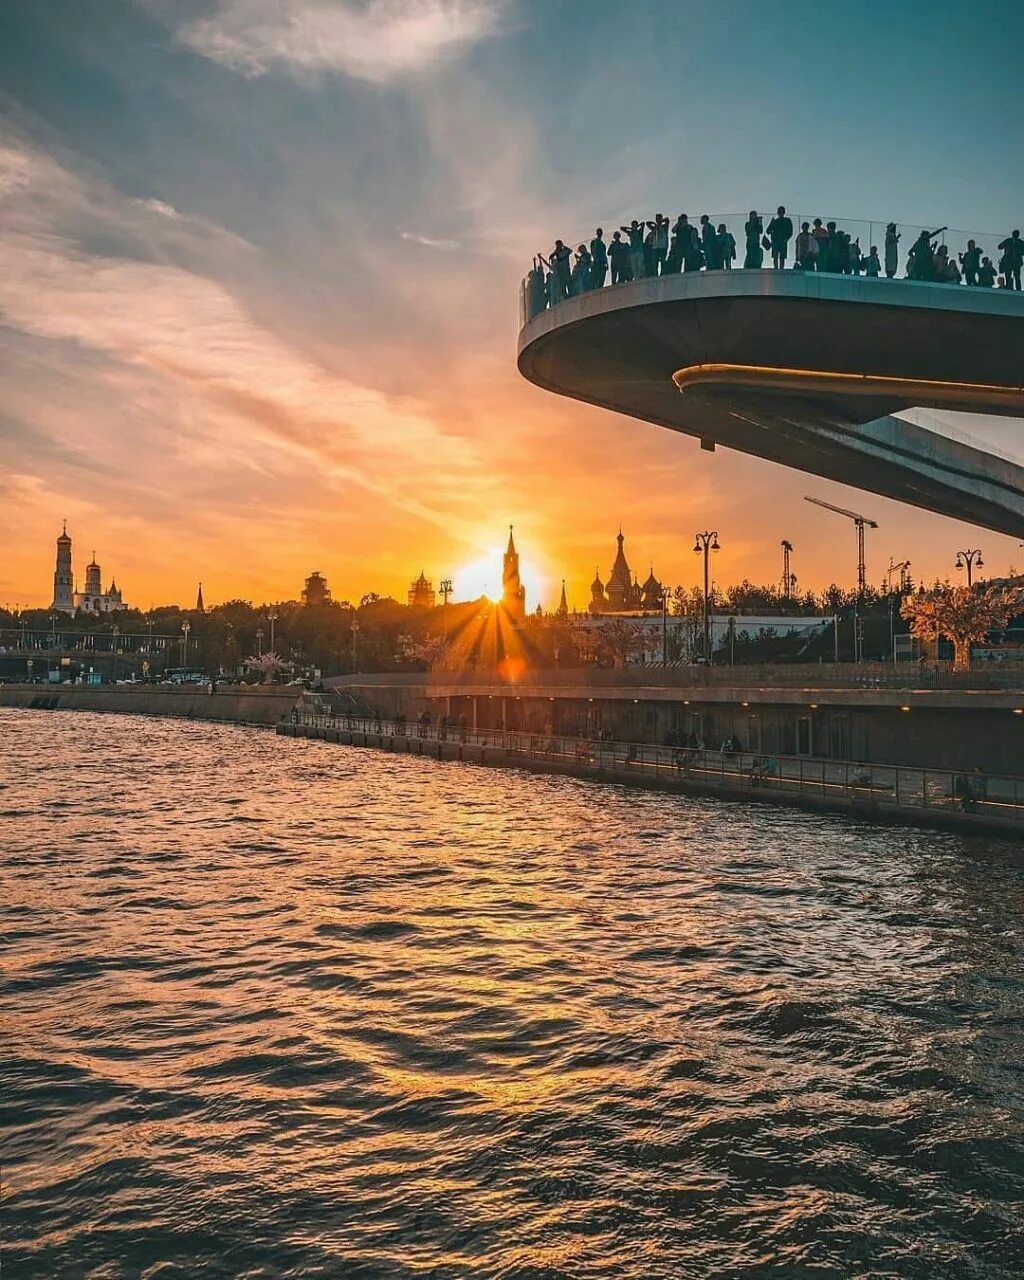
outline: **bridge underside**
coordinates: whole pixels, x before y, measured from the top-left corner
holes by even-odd
[[[935,407],[1024,417],[1024,295],[954,286],[780,272],[735,271],[672,276],[601,290],[568,300],[530,320],[520,335],[519,368],[526,378],[549,390],[699,437],[707,447],[722,445],[1007,534],[1024,536],[1024,467],[892,415],[913,407]]]

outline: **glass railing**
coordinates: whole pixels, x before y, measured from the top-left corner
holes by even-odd
[[[978,232],[901,223],[890,234],[888,222],[790,212],[794,233],[787,243],[783,267],[831,274],[926,280],[936,283],[974,285],[978,287],[1013,287],[1013,253],[999,248],[1011,233]],[[565,299],[633,280],[690,271],[774,269],[769,214],[763,214],[747,235],[748,214],[705,214],[709,233],[696,215],[678,235],[672,218],[656,249],[649,223],[645,225],[648,243],[631,251],[628,232],[612,224],[603,228],[608,264],[594,267],[590,253],[593,230],[581,240],[566,243],[567,255],[539,254],[520,287],[520,325]],[[930,260],[910,251],[923,231],[936,232],[930,242],[934,252]],[[619,231],[621,250],[611,248],[615,231]],[[811,238],[800,239],[804,222]]]

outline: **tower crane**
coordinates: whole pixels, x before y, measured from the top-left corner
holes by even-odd
[[[878,523],[858,513],[843,509],[813,497],[805,496],[806,501],[852,520],[856,526],[858,551],[858,598],[862,598],[865,592],[866,584],[865,559],[865,527],[878,529]]]

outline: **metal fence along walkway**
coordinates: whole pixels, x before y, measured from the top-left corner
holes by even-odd
[[[297,711],[282,729],[334,730],[364,738],[358,745],[400,745],[405,749],[435,745],[439,748],[459,747],[476,749],[461,758],[488,763],[486,752],[499,753],[509,763],[532,761],[566,766],[565,771],[597,772],[617,781],[650,780],[767,799],[810,799],[848,809],[862,809],[874,816],[899,815],[926,820],[955,815],[960,826],[975,818],[979,827],[992,825],[1024,832],[1024,777],[828,760],[807,757],[667,746],[448,725]]]

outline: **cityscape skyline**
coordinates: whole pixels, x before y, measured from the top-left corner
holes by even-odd
[[[514,521],[526,553],[522,571],[531,598],[554,605],[564,576],[569,596],[583,606],[609,527],[622,519],[637,557],[673,584],[699,581],[689,549],[693,528],[719,527],[722,577],[776,580],[779,542],[790,539],[802,586],[853,581],[852,534],[830,515],[804,508],[804,492],[869,513],[882,527],[869,541],[869,575],[878,580],[890,558],[911,560],[922,579],[951,576],[954,548],[982,540],[990,564],[1007,568],[1018,558],[1017,541],[726,451],[706,455],[689,439],[600,410],[561,402],[522,382],[512,367],[518,281],[533,252],[644,213],[776,207],[1006,233],[1021,222],[1022,182],[1012,166],[991,166],[975,143],[993,121],[1013,118],[1019,9],[998,3],[953,46],[916,40],[924,7],[866,6],[886,31],[870,99],[856,96],[860,43],[812,41],[816,9],[782,38],[747,20],[741,4],[725,24],[699,3],[680,22],[673,6],[651,2],[618,34],[614,53],[595,38],[616,15],[610,4],[555,7],[542,24],[525,3],[435,4],[412,40],[403,4],[375,14],[375,41],[353,40],[350,8],[290,0],[259,24],[243,24],[237,4],[115,0],[98,16],[65,4],[59,25],[26,5],[0,13],[3,139],[0,151],[0,247],[5,395],[0,430],[9,457],[0,503],[0,598],[45,608],[55,515],[115,550],[119,578],[134,599],[188,599],[199,576],[216,598],[282,599],[315,563],[355,596],[374,589],[401,597],[421,562],[461,583],[501,567],[496,525]],[[799,150],[766,145],[827,103],[845,123],[841,165],[807,164]],[[1008,420],[931,415],[1005,449],[1014,444]],[[954,102],[944,86],[966,61],[987,67],[976,93]],[[300,48],[288,33],[313,13],[324,21]],[[705,32],[699,59],[685,35],[695,22]],[[563,36],[577,55],[553,64]],[[927,132],[905,116],[910,94]],[[617,78],[624,62],[646,74]]]

